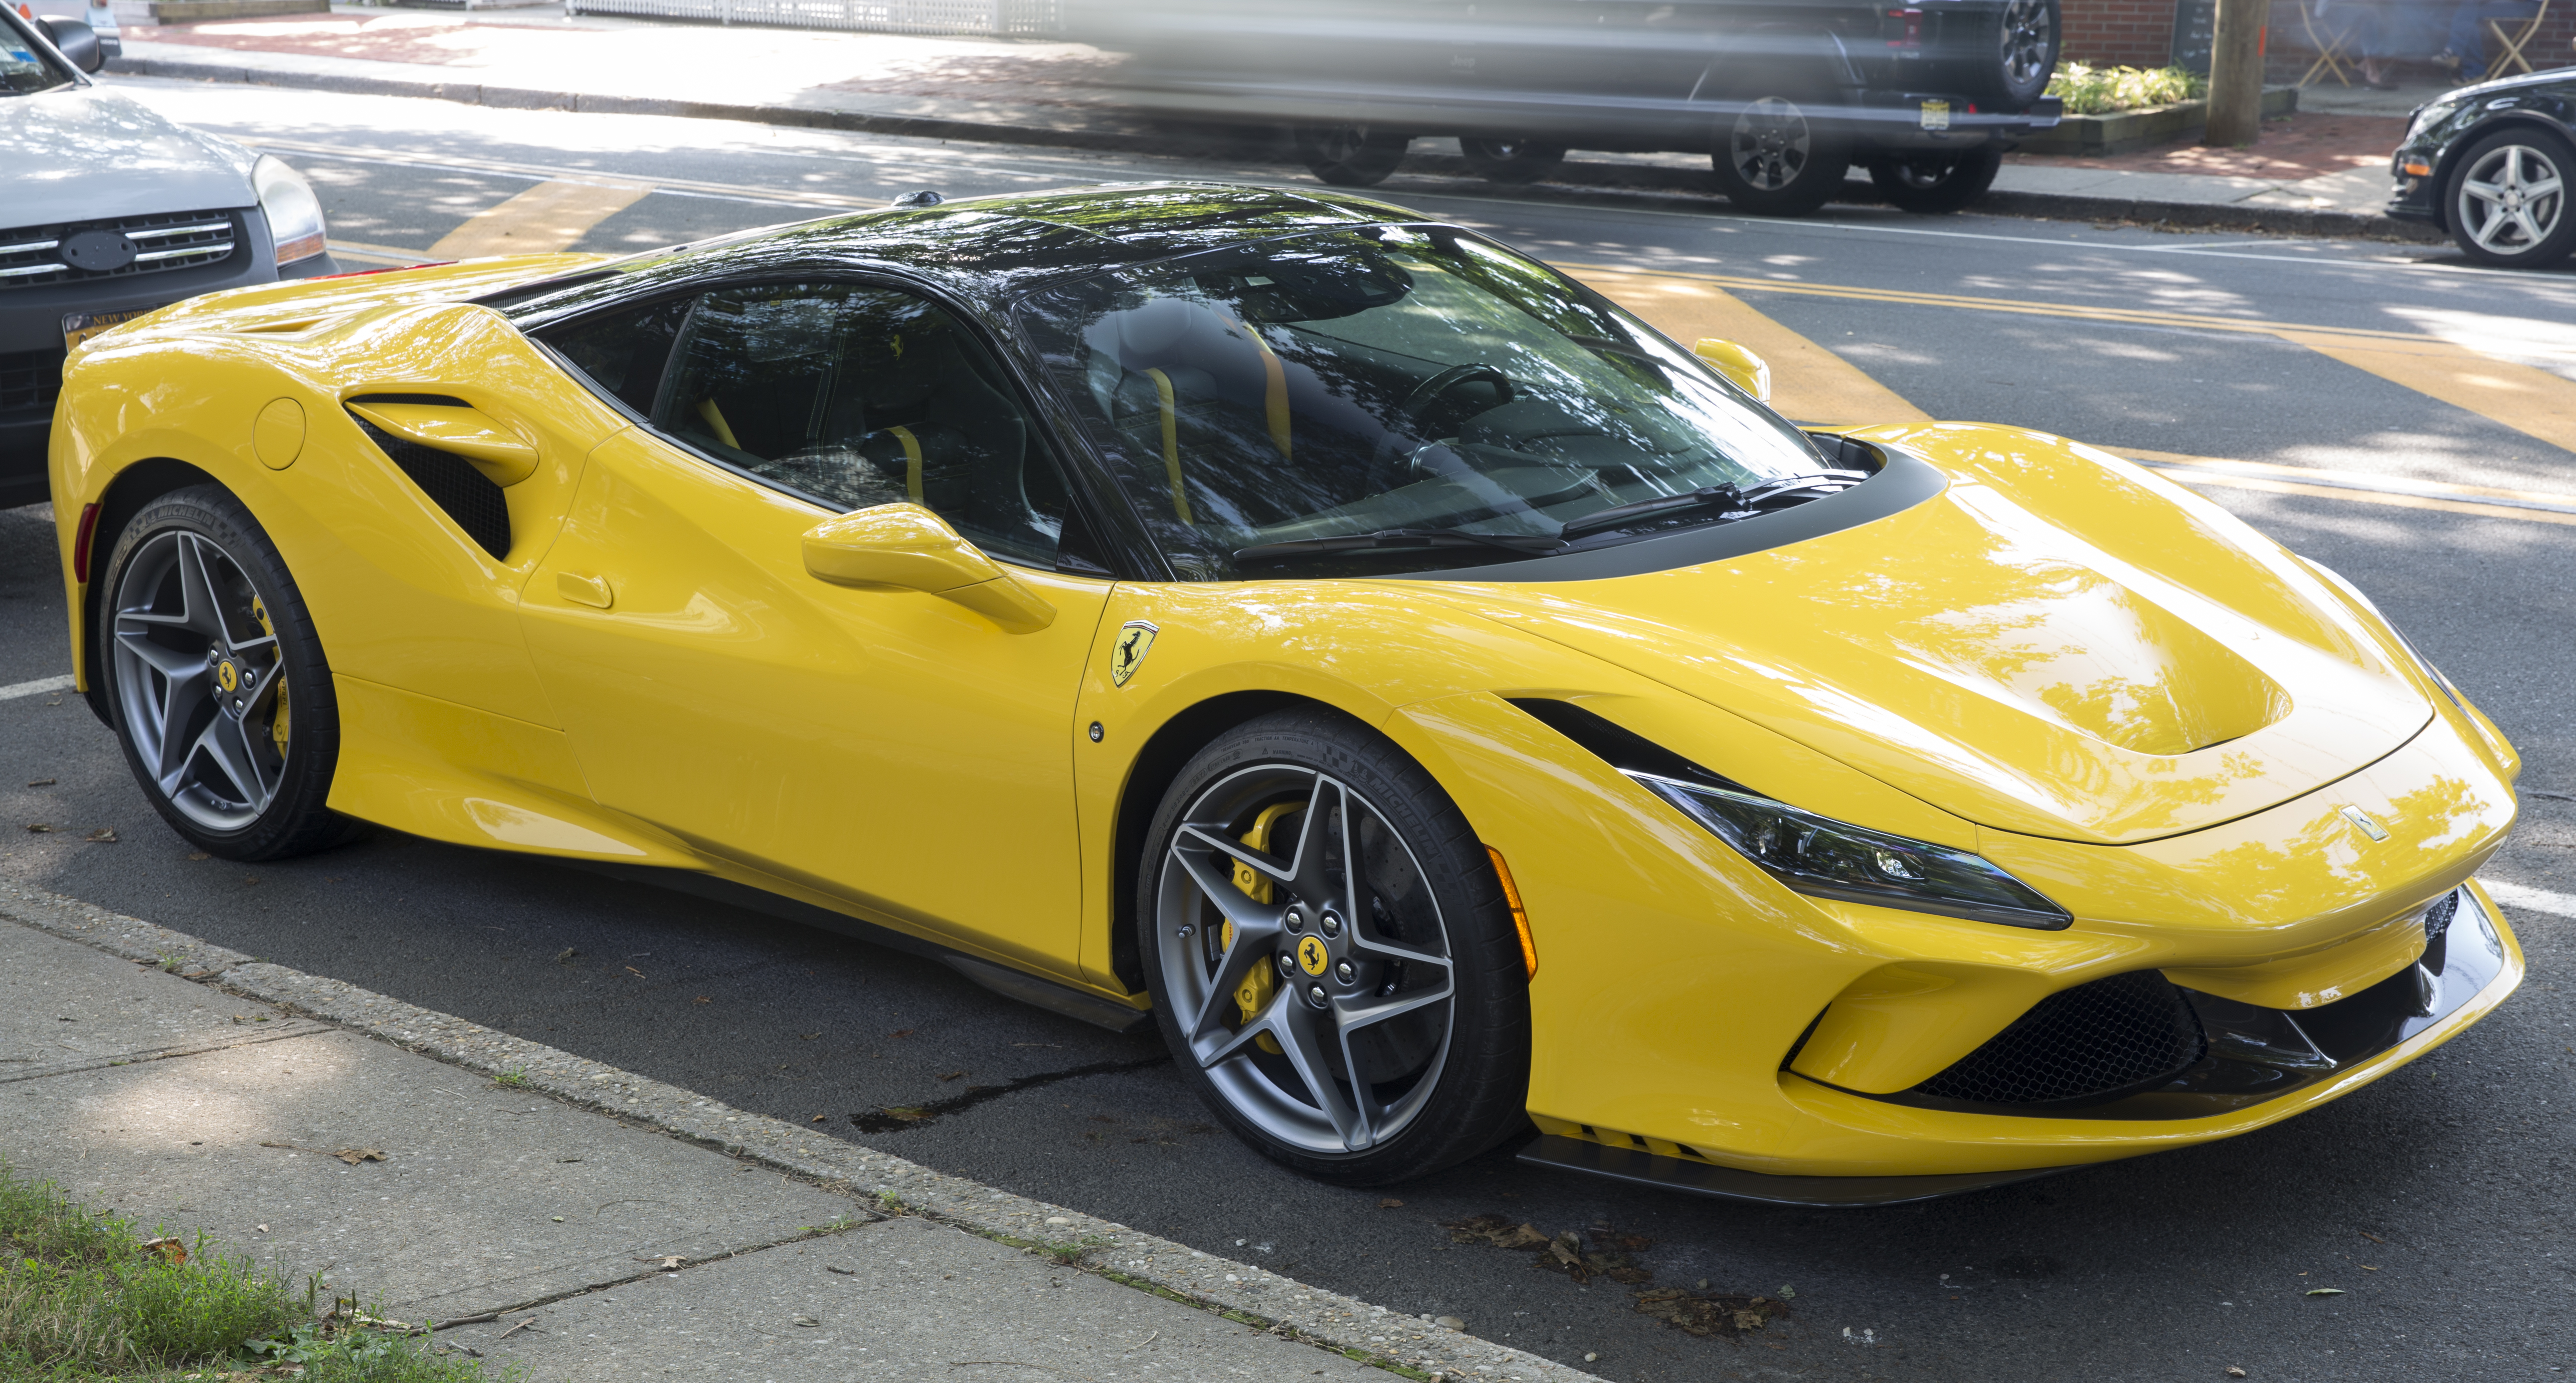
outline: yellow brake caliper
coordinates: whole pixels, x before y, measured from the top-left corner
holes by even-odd
[[[1275,992],[1278,979],[1272,966],[1266,963],[1250,971],[1234,994],[1243,1023],[1254,1021]],[[1280,818],[1302,809],[1305,804],[1292,802],[1266,807],[1240,841],[1256,850],[1269,851],[1271,833]],[[1233,881],[1236,887],[1254,901],[1266,904],[1273,900],[1274,883],[1244,862],[1234,862]],[[1282,1050],[1273,1036],[1265,1032],[1254,1039],[1265,1052],[1280,1054]],[[1232,921],[1224,922],[1220,945],[1231,948],[1234,932]]]
[[[273,713],[271,731],[272,742],[281,759],[286,755],[289,741],[289,706],[282,674],[283,661],[281,647],[278,665],[281,670],[272,692]],[[274,640],[275,630],[262,601],[255,596],[250,610],[253,616],[260,624],[264,633]]]

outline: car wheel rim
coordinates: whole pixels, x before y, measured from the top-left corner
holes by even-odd
[[[1422,1113],[1443,1067],[1454,1020],[1454,968],[1444,920],[1420,862],[1379,811],[1348,785],[1311,769],[1286,764],[1241,769],[1208,788],[1189,806],[1167,849],[1157,893],[1160,963],[1173,1026],[1226,1103],[1282,1144],[1320,1156],[1363,1152],[1398,1137]]]
[[[1758,190],[1775,191],[1794,183],[1807,166],[1812,153],[1813,135],[1803,111],[1793,102],[1773,97],[1756,100],[1737,116],[1730,134],[1730,162],[1745,183]]]
[[[1317,150],[1323,161],[1333,164],[1347,163],[1359,155],[1367,142],[1366,127],[1346,124],[1329,127],[1322,132],[1317,141]]]
[[[2002,27],[2003,62],[2008,81],[2017,88],[2043,79],[2051,67],[2052,20],[2045,0],[2012,0],[2005,10]]]
[[[288,741],[281,651],[267,612],[240,563],[215,542],[200,534],[180,531],[157,534],[138,549],[119,582],[112,621],[118,712],[156,789],[189,820],[214,832],[246,829],[268,808],[282,783]]]
[[[1956,171],[1957,160],[1953,158],[1903,159],[1896,162],[1895,167],[1898,181],[1907,188],[1918,191],[1934,190],[1946,183]]]
[[[2531,253],[2554,234],[2564,213],[2564,172],[2542,151],[2527,145],[2507,144],[2484,152],[2462,176],[2457,206],[2459,222],[2473,243],[2489,253],[2508,256]]]

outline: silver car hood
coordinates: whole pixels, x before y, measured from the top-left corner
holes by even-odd
[[[256,155],[232,142],[184,128],[122,94],[91,85],[0,98],[0,186],[0,227],[31,226],[162,213],[244,208],[257,204],[250,175]]]

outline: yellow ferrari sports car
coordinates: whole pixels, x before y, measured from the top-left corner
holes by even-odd
[[[1162,184],[904,205],[621,258],[557,255],[425,267],[204,296],[102,334],[71,352],[50,455],[80,683],[171,827],[208,852],[249,861],[326,848],[356,823],[751,891],[941,955],[1000,990],[1120,1027],[1157,1021],[1178,1065],[1228,1126],[1280,1163],[1352,1185],[1417,1177],[1530,1132],[1526,1160],[1713,1195],[1809,1205],[1903,1201],[2245,1133],[2356,1089],[2462,1031],[2515,988],[2523,962],[2507,922],[2472,879],[2514,824],[2516,752],[2348,583],[2152,473],[2059,437],[1973,424],[1795,426],[1765,406],[1761,363],[1719,341],[1684,349],[1580,283],[1473,232],[1354,196]]]

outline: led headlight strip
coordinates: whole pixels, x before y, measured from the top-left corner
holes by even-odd
[[[2061,930],[2071,924],[2070,914],[2021,881],[1974,853],[1843,823],[1740,790],[1683,781],[1629,769],[1628,776],[1676,807],[1788,888],[1806,895],[2035,929]]]

